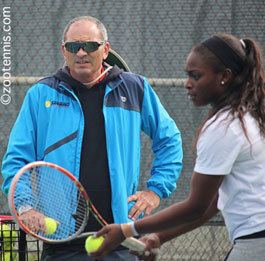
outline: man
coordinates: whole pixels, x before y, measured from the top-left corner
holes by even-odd
[[[175,187],[182,165],[182,151],[180,134],[174,122],[169,116],[161,104],[158,98],[145,78],[135,74],[122,71],[116,66],[112,67],[105,63],[110,47],[105,26],[94,17],[76,17],[66,26],[63,35],[62,51],[66,65],[51,77],[42,79],[29,90],[26,96],[19,115],[11,133],[7,152],[4,158],[2,171],[4,179],[3,190],[7,195],[11,180],[18,169],[29,162],[42,160],[55,163],[62,166],[78,177],[94,204],[107,222],[123,223],[133,219],[137,219],[141,213],[148,215],[159,205],[161,198],[168,197]],[[70,244],[56,245],[44,244],[42,260],[95,260],[85,254],[84,245],[84,240],[76,240]],[[136,193],[138,185],[140,165],[140,133],[142,129],[153,141],[154,162],[150,178],[147,182],[147,190]],[[125,248],[120,247],[107,256],[104,260],[137,260]],[[101,227],[91,216],[85,231],[96,231]]]

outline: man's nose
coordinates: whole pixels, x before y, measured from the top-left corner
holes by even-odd
[[[85,52],[81,47],[76,54],[77,56],[82,57],[86,55],[87,55],[87,54],[86,50]]]

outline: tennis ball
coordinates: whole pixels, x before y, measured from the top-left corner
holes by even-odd
[[[54,219],[46,217],[45,219],[45,223],[46,229],[45,234],[48,235],[54,234],[57,228],[57,223]]]
[[[89,236],[86,240],[85,244],[85,248],[87,252],[87,253],[91,253],[97,251],[100,247],[102,244],[104,240],[104,237],[102,236],[96,238],[93,236]]]

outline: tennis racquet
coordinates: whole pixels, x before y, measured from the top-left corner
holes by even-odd
[[[42,161],[37,161],[28,164],[20,169],[11,182],[8,198],[9,208],[16,222],[25,232],[30,234],[36,238],[49,243],[61,243],[70,241],[74,239],[86,237],[95,233],[93,232],[82,233],[86,226],[90,214],[92,213],[98,222],[103,226],[108,225],[92,203],[81,183],[67,170],[55,164]],[[122,245],[134,251],[143,251],[145,248],[145,244],[138,240],[132,237],[124,240]],[[54,233],[50,234],[45,234],[45,222],[43,221],[46,216],[53,219],[57,222],[57,227]],[[29,219],[29,213],[33,212],[34,214]]]
[[[108,56],[105,61],[107,63],[112,66],[116,65],[121,69],[122,69],[126,72],[130,72],[130,68],[129,67],[125,61],[123,59],[117,52],[112,49],[110,49],[109,52]]]

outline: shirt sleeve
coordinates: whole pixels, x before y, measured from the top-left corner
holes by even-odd
[[[182,157],[183,159],[182,142],[180,132],[172,118],[168,114],[164,107],[162,105],[158,97],[146,79],[145,80],[144,98],[141,115],[142,117],[142,129],[152,140],[152,149],[154,154],[154,158],[151,172],[151,176],[147,182],[147,188],[154,192],[162,198],[166,198],[174,191],[182,169]]]
[[[211,175],[226,175],[230,173],[234,163],[238,156],[244,143],[245,137],[243,132],[239,123],[236,123],[237,120],[230,122],[224,120],[218,120],[213,122],[204,129],[199,137],[197,144],[197,153],[196,162],[194,170],[199,173]]]
[[[18,116],[10,134],[7,150],[3,158],[2,167],[2,171],[1,169],[3,179],[2,190],[7,196],[10,186],[11,182],[13,178],[20,168],[28,163],[36,160],[36,151],[35,147],[36,141],[36,129],[37,107],[38,103],[36,99],[36,95],[31,88],[27,93]]]

